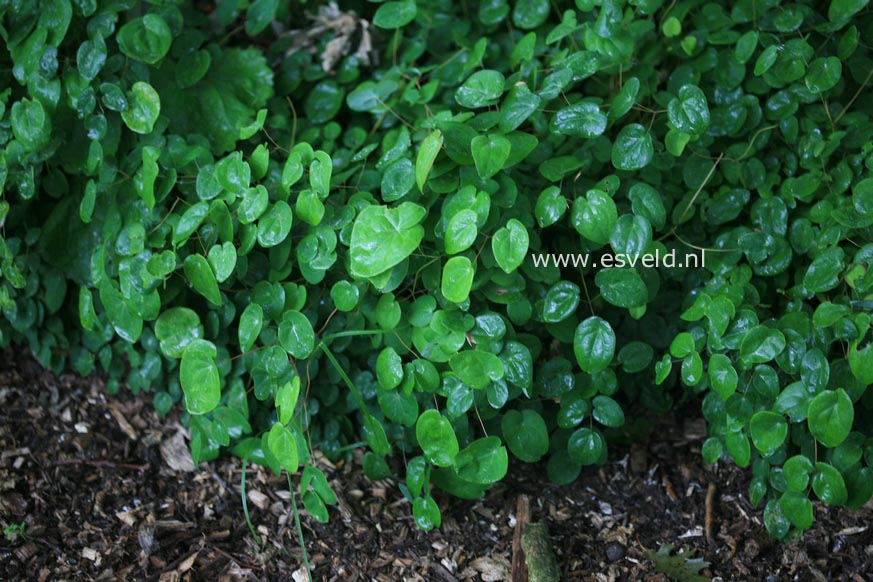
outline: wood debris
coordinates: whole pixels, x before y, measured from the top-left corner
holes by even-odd
[[[343,12],[334,1],[324,5],[319,5],[317,15],[306,14],[313,22],[308,28],[284,31],[281,36],[290,38],[292,46],[285,54],[289,55],[302,50],[314,54],[319,51],[319,41],[327,35],[332,36],[320,54],[322,67],[325,72],[333,72],[342,58],[351,55],[359,60],[362,65],[367,66],[376,63],[378,56],[373,46],[370,22],[360,17],[353,11]]]

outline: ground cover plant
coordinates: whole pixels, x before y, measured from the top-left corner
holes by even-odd
[[[0,345],[24,344],[50,369],[106,370],[111,390],[148,391],[160,413],[182,406],[196,462],[227,452],[300,477],[298,491],[309,514],[324,521],[335,497],[310,458],[313,447],[336,459],[364,445],[364,468],[371,479],[397,475],[420,528],[441,523],[431,487],[474,498],[507,474],[510,455],[526,463],[545,461],[550,480],[565,484],[607,457],[608,444],[645,436],[655,415],[692,399],[708,422],[705,460],[729,459],[754,473],[749,495],[774,537],[792,536],[812,525],[815,499],[837,506],[860,507],[873,493],[871,286],[873,206],[870,39],[873,22],[865,0],[831,2],[602,0],[457,3],[442,0],[325,3],[279,0],[183,2],[7,1],[0,4],[3,67],[0,71],[0,271]],[[602,269],[554,261],[554,253],[627,256],[635,263]],[[645,266],[639,256],[702,253],[706,265]]]

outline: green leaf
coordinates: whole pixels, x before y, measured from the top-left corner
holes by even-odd
[[[187,346],[182,354],[180,368],[180,383],[185,396],[186,410],[193,415],[200,415],[208,413],[218,406],[221,396],[219,368],[216,363],[217,350],[214,344],[206,340],[200,339],[194,339]]]
[[[525,462],[532,463],[537,461],[548,452],[549,446],[548,430],[542,417],[536,412],[530,409],[520,410],[509,410],[503,416],[501,423],[501,428],[505,441],[513,455]]]
[[[415,0],[403,0],[401,1],[390,1],[383,4],[378,8],[373,18],[373,24],[380,28],[387,29],[393,29],[405,26],[411,22],[416,17],[417,11]]]
[[[699,135],[706,130],[710,122],[710,114],[705,95],[699,87],[692,85],[684,85],[679,89],[678,96],[672,99],[668,105],[668,119],[675,129],[690,135]]]
[[[744,64],[750,59],[758,45],[759,36],[759,32],[755,30],[750,30],[740,37],[735,46],[735,50],[734,54],[737,61]]]
[[[673,38],[678,36],[681,34],[682,28],[680,20],[674,16],[669,16],[664,22],[662,26],[662,32],[666,38]]]
[[[254,0],[248,8],[246,13],[245,28],[246,34],[250,36],[256,36],[265,30],[275,18],[279,3],[279,0]]]
[[[236,265],[237,259],[236,247],[230,242],[226,242],[220,245],[218,243],[210,248],[207,256],[207,260],[214,272],[218,283],[221,283],[228,279],[233,272]]]
[[[712,464],[718,461],[721,457],[723,453],[723,446],[720,440],[716,437],[708,437],[701,447],[701,455],[706,464]]]
[[[845,504],[848,498],[848,493],[845,481],[841,473],[830,464],[820,462],[815,464],[815,475],[812,480],[812,484],[813,490],[819,499],[828,505],[837,506],[841,506]]]
[[[515,26],[523,30],[528,30],[536,28],[543,24],[546,20],[551,10],[548,0],[518,0],[514,5],[512,16],[512,21]]]
[[[131,131],[141,134],[151,133],[161,111],[161,104],[159,95],[150,84],[142,81],[136,81],[127,96],[129,105],[121,114],[123,121]]]
[[[854,408],[851,399],[844,389],[840,388],[836,390],[826,390],[815,396],[809,404],[807,413],[809,430],[815,438],[825,446],[832,448],[841,444],[848,436],[851,431],[854,420]]]
[[[610,397],[602,395],[598,395],[593,398],[593,414],[594,419],[605,426],[612,427],[618,427],[623,425],[625,421],[624,413],[618,403]]]
[[[403,379],[403,366],[401,358],[393,348],[389,346],[382,350],[376,360],[376,369],[377,379],[381,387],[385,390],[391,390],[399,386]]]
[[[186,257],[183,266],[185,275],[189,282],[196,291],[203,296],[211,303],[217,306],[222,305],[221,295],[216,280],[215,275],[206,259],[201,255],[197,254],[193,254]]]
[[[415,173],[416,183],[420,191],[424,193],[424,186],[436,159],[442,147],[444,139],[441,131],[437,129],[430,132],[420,145],[415,164]]]
[[[487,485],[494,483],[504,478],[508,468],[508,456],[506,448],[502,446],[499,438],[495,436],[488,436],[476,440],[459,452],[455,459],[455,469],[459,477],[472,483]]]
[[[708,371],[711,386],[721,397],[722,401],[727,401],[728,398],[735,393],[738,385],[738,375],[729,358],[723,354],[714,354],[709,358]]]
[[[141,61],[148,64],[155,64],[163,58],[169,51],[172,41],[172,33],[166,21],[159,14],[149,13],[144,16],[131,20],[119,29],[116,38],[120,49],[124,54],[132,59]]]
[[[438,466],[447,467],[452,465],[459,451],[458,441],[450,422],[437,411],[430,409],[420,415],[416,424],[416,439],[428,461]]]
[[[364,417],[363,430],[365,437],[367,443],[375,454],[379,456],[384,456],[389,454],[391,450],[384,427],[378,419],[367,413]]]
[[[464,209],[454,215],[449,221],[445,235],[445,246],[447,254],[457,254],[469,248],[475,241],[478,234],[477,221],[478,223],[478,215],[474,210],[468,209]]]
[[[730,432],[725,435],[725,443],[728,454],[732,457],[738,466],[746,468],[749,464],[751,459],[751,449],[748,438],[741,432]]]
[[[499,134],[492,133],[485,136],[479,135],[472,140],[471,147],[474,162],[478,173],[481,178],[486,179],[490,178],[502,169],[510,155],[511,145],[510,141],[505,137]]]
[[[474,72],[457,90],[455,96],[456,101],[463,107],[471,109],[484,107],[496,104],[503,92],[505,81],[504,75],[498,71],[488,69]]]
[[[99,298],[116,333],[124,340],[131,343],[138,341],[143,329],[143,318],[135,312],[131,305],[109,280],[104,279],[99,285]]]
[[[621,129],[612,147],[611,156],[612,162],[615,168],[628,171],[639,170],[647,166],[652,160],[654,153],[651,134],[642,125],[634,123],[627,125]]]
[[[849,355],[848,359],[853,376],[865,385],[873,384],[873,344],[868,344],[862,349],[858,350],[858,342],[851,342],[849,348]]]
[[[813,93],[821,93],[829,90],[836,86],[842,75],[842,63],[839,58],[832,56],[830,57],[821,57],[812,61],[807,69],[804,81],[808,90]]]
[[[591,316],[579,324],[575,331],[573,344],[577,362],[583,371],[592,374],[605,370],[612,361],[614,355],[616,340],[615,335],[609,323],[600,317]]]
[[[418,402],[414,395],[405,393],[397,390],[382,390],[377,393],[377,397],[380,408],[388,419],[408,427],[412,426],[417,422],[419,409]]]
[[[239,207],[238,216],[241,224],[251,224],[261,217],[266,210],[269,204],[269,195],[265,187],[259,185],[256,187],[246,189]]]
[[[203,338],[204,329],[196,312],[186,307],[174,307],[164,311],[155,322],[155,336],[160,343],[160,350],[166,356],[172,358],[181,358],[186,348],[195,340]]]
[[[644,217],[625,214],[619,218],[610,238],[610,244],[615,252],[623,256],[624,263],[620,264],[616,260],[616,266],[623,266],[642,257],[652,239],[652,227]]]
[[[499,266],[505,273],[509,274],[516,270],[523,263],[529,247],[529,236],[526,228],[521,222],[514,218],[508,220],[506,226],[500,228],[494,235],[491,242],[493,255]]]
[[[569,438],[567,448],[571,460],[579,465],[586,466],[602,463],[606,457],[606,443],[604,437],[597,429],[587,428],[580,428],[573,433]]]
[[[865,8],[870,0],[834,0],[829,4],[828,11],[828,20],[834,23],[843,24],[849,22],[853,16]]]
[[[750,423],[750,432],[752,440],[756,448],[763,454],[768,455],[774,452],[782,445],[786,438],[788,433],[788,425],[785,419],[781,414],[770,411],[759,411],[752,416]]]
[[[589,190],[584,198],[580,197],[574,201],[571,214],[573,224],[578,233],[595,243],[600,244],[607,243],[615,230],[618,219],[617,208],[612,198],[607,194],[599,190]]]
[[[205,202],[201,201],[191,206],[183,213],[174,227],[173,239],[173,243],[176,247],[186,242],[193,233],[200,227],[207,215],[209,210],[209,205]]]
[[[77,52],[76,62],[80,75],[88,81],[95,79],[105,64],[107,59],[107,48],[103,37],[99,35],[95,36],[81,44]]]
[[[811,527],[813,520],[813,508],[811,502],[804,494],[790,491],[783,493],[779,501],[779,505],[782,513],[789,522],[800,530],[805,530]]]
[[[23,99],[12,104],[11,113],[12,130],[16,139],[30,151],[36,151],[44,147],[50,139],[52,124],[51,119],[47,114],[43,105],[39,100]]]
[[[280,423],[287,424],[292,418],[299,398],[300,390],[300,378],[295,376],[292,381],[284,383],[276,392],[275,403],[278,413]]]
[[[786,480],[788,490],[802,493],[806,491],[809,483],[809,474],[813,471],[814,467],[812,461],[807,457],[803,455],[795,455],[784,462],[783,467],[783,474]]]
[[[374,277],[397,265],[412,253],[418,246],[424,236],[424,228],[419,224],[426,215],[426,210],[420,206],[407,201],[394,208],[374,205],[366,207],[358,216],[352,229],[350,251],[352,273],[359,277]]]
[[[263,247],[267,248],[276,246],[285,240],[290,232],[293,221],[293,214],[291,208],[285,201],[279,200],[258,219],[258,243]]]
[[[325,152],[319,150],[314,152],[314,159],[310,162],[309,171],[309,181],[311,187],[318,195],[322,199],[326,198],[330,193],[330,186],[333,169],[333,162],[330,156]]]
[[[495,354],[479,350],[463,350],[453,355],[450,359],[451,368],[466,385],[474,389],[481,389],[487,387],[491,382],[501,380],[505,372],[503,363]]]
[[[504,133],[509,133],[515,130],[531,117],[532,114],[537,111],[541,104],[542,100],[540,96],[531,92],[526,84],[516,84],[511,88],[500,109],[500,114],[499,129]]]
[[[424,495],[426,496],[415,499],[413,503],[413,516],[416,524],[421,530],[426,532],[440,526],[441,522],[441,516],[439,507],[430,495]]]
[[[549,289],[543,301],[543,321],[550,323],[558,323],[570,317],[576,310],[580,302],[580,288],[573,283],[566,281],[560,281]]]
[[[249,303],[241,314],[238,331],[238,338],[241,352],[247,352],[253,346],[262,328],[263,322],[263,311],[260,305],[256,303]]]
[[[561,108],[555,115],[551,127],[554,132],[574,137],[593,138],[603,134],[607,125],[607,115],[602,112],[599,105],[589,102],[580,102]]]
[[[628,113],[636,103],[640,88],[640,80],[636,77],[631,77],[625,79],[621,89],[614,95],[611,101],[608,116],[610,120],[615,120],[619,119]]]
[[[278,339],[283,348],[293,357],[297,359],[304,359],[309,357],[314,349],[315,339],[315,333],[308,318],[298,311],[291,310],[284,313],[278,329]]]
[[[267,441],[270,450],[278,461],[281,467],[290,473],[296,473],[299,467],[299,454],[295,437],[282,423],[274,423],[268,434]]]
[[[648,290],[643,280],[635,270],[627,268],[611,268],[599,270],[595,278],[595,282],[600,291],[602,297],[609,303],[618,307],[629,308],[644,306],[648,300]]]
[[[414,167],[412,161],[406,158],[401,158],[386,168],[382,175],[381,188],[382,199],[387,202],[393,202],[405,196],[412,188],[415,184],[415,176]]]
[[[867,215],[873,215],[873,178],[867,178],[860,181],[854,185],[852,198],[855,209],[860,213]]]
[[[331,289],[331,298],[339,311],[346,312],[353,310],[358,304],[360,297],[360,291],[358,287],[351,283],[345,280],[336,282]]]
[[[632,203],[632,209],[634,214],[647,220],[655,229],[659,229],[663,228],[666,222],[666,210],[661,196],[656,189],[649,185],[641,182],[639,182],[629,187],[628,196]]]
[[[830,290],[836,287],[840,283],[839,276],[843,269],[843,263],[844,253],[841,248],[836,247],[826,250],[818,255],[810,265],[803,279],[803,285],[814,292],[822,292]]]
[[[552,186],[543,190],[538,197],[535,205],[534,214],[540,227],[545,228],[559,221],[567,209],[568,206],[567,201],[562,194],[560,188]]]
[[[755,364],[764,363],[773,360],[777,356],[785,349],[786,343],[784,335],[778,330],[759,325],[753,328],[744,335],[740,347],[739,352],[740,358],[744,365],[749,366]]]
[[[472,285],[474,274],[474,269],[471,261],[465,256],[456,256],[449,259],[446,263],[443,269],[441,281],[441,291],[444,297],[448,300],[455,303],[462,303],[468,298]]]

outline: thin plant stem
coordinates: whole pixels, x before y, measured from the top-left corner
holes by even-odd
[[[290,476],[286,470],[286,475],[288,482],[291,499],[291,505],[295,522],[296,529],[298,537],[298,541],[301,549],[303,564],[310,582],[313,580],[309,561],[307,551],[305,547],[303,532],[295,495],[294,490]]]

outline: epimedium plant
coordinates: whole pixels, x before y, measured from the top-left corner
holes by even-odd
[[[728,458],[753,470],[750,499],[763,507],[765,525],[776,538],[794,535],[812,525],[814,497],[832,505],[859,507],[873,494],[872,349],[869,343],[873,209],[869,48],[861,41],[873,26],[866,0],[819,3],[581,0],[558,7],[544,0],[454,3],[447,0],[329,3],[263,0],[194,4],[180,1],[8,0],[0,5],[4,66],[0,75],[0,271],[0,344],[25,343],[47,367],[88,373],[99,365],[109,376],[109,390],[149,391],[161,415],[181,403],[195,461],[214,459],[223,450],[287,474],[300,472],[299,492],[310,515],[324,521],[336,497],[311,459],[313,447],[335,460],[364,445],[363,468],[374,480],[396,475],[421,528],[441,523],[431,486],[474,499],[507,474],[510,455],[524,462],[546,461],[549,479],[563,484],[607,458],[607,444],[645,435],[652,415],[689,401],[699,402],[710,430],[701,452],[709,463]],[[607,270],[557,260],[558,253],[626,256],[633,261]],[[643,267],[641,255],[702,252],[706,263]]]

